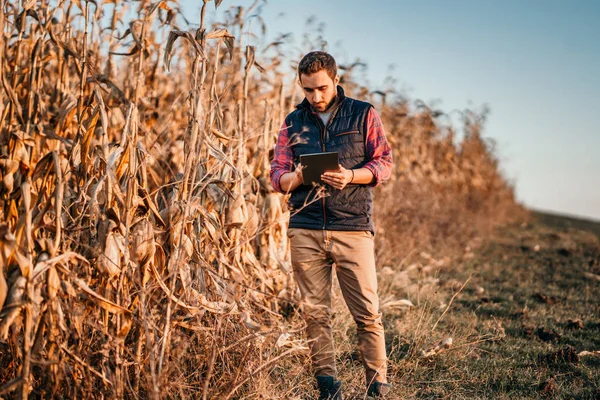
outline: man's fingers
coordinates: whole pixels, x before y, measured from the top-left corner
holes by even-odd
[[[332,172],[330,171],[331,172],[326,172],[321,175],[321,179],[327,184],[335,188],[335,189],[342,190],[346,185],[346,181],[345,177],[343,173]]]

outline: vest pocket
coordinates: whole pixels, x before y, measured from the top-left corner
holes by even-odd
[[[346,135],[357,134],[361,133],[360,132],[359,130],[350,130],[352,131],[348,131],[340,133],[334,135],[334,137],[338,137]]]

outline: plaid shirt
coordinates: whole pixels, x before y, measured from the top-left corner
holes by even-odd
[[[377,112],[371,107],[367,116],[367,124],[368,130],[366,136],[366,156],[369,161],[363,166],[372,172],[374,179],[370,185],[375,186],[384,181],[390,178],[392,170],[392,152],[386,138],[382,122]],[[289,141],[289,133],[285,121],[279,133],[270,172],[270,176],[272,185],[275,190],[281,193],[287,193],[280,187],[280,179],[283,174],[294,171],[293,154]],[[316,112],[315,117],[320,118]]]

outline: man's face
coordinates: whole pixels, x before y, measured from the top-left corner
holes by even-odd
[[[306,98],[314,109],[319,112],[325,112],[331,105],[337,93],[337,85],[339,81],[339,76],[337,76],[332,80],[324,69],[310,75],[302,74],[300,76],[300,83],[303,89]]]

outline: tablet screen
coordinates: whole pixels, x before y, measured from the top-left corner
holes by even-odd
[[[321,174],[327,171],[336,171],[339,167],[339,161],[338,152],[325,152],[323,153],[316,153],[300,155],[300,162],[303,167],[303,185],[312,185],[313,183],[320,184],[325,184],[321,179]]]

